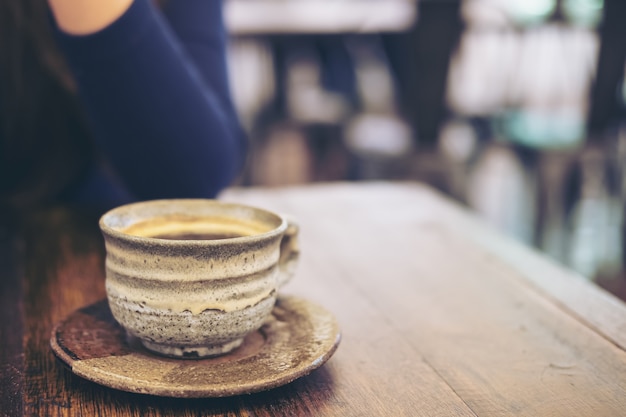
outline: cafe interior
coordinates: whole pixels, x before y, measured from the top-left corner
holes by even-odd
[[[626,404],[626,71],[626,2],[622,0],[223,0],[230,93],[248,143],[247,161],[234,182],[205,198],[144,199],[103,212],[65,201],[29,210],[1,210],[0,233],[0,416],[444,416],[625,416]],[[151,88],[148,103],[176,115],[165,145],[179,145],[189,107],[170,104],[179,90],[197,98],[193,121],[226,115],[206,111],[203,86],[222,91],[225,84],[202,84],[191,69],[162,97]],[[127,25],[131,16],[166,22],[151,0],[127,0],[128,9],[105,29],[123,50],[134,43],[119,35],[120,26],[140,37],[141,25]],[[153,190],[160,191],[175,169],[170,164],[148,172],[131,157],[121,161]],[[150,161],[150,146],[134,146],[135,124],[120,122],[121,149]],[[190,147],[183,162],[200,153],[202,169],[184,180],[209,177],[203,169],[220,165],[222,157]],[[177,12],[215,9],[213,0],[171,0]],[[211,17],[222,28],[218,15],[191,13],[178,42]],[[119,111],[129,97],[114,102],[112,115],[143,113],[142,107]],[[99,94],[117,85],[104,79],[90,85]],[[130,118],[145,127],[159,126],[160,118]],[[233,139],[199,129],[202,139]],[[184,69],[182,54],[166,62]],[[162,131],[155,129],[140,139],[154,140]],[[146,79],[143,71],[123,88]],[[167,155],[177,148],[164,146],[159,153]],[[75,55],[91,56],[91,47]]]
[[[328,2],[331,7],[313,10],[300,22],[295,14],[293,27],[276,26],[270,17],[261,20],[251,1],[232,2],[226,6],[226,20],[231,28],[229,55],[231,85],[238,112],[248,134],[252,151],[238,185],[276,187],[328,181],[422,181],[471,209],[502,232],[536,248],[621,297],[626,298],[624,219],[626,136],[624,67],[626,52],[624,45],[626,8],[619,0],[423,0],[416,4],[393,0],[382,2]]]

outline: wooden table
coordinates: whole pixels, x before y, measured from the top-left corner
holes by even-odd
[[[303,415],[326,416],[626,416],[626,304],[538,254],[495,233],[459,207],[420,184],[310,185],[302,188],[231,190],[222,198],[254,204],[293,215],[301,223],[302,259],[298,274],[284,292],[306,297],[334,312],[343,329],[343,339],[334,357],[319,370],[286,386],[266,392],[223,399],[169,399],[115,391],[77,378],[57,361],[48,346],[51,326],[74,310],[104,297],[102,244],[94,219],[65,208],[47,210],[6,222],[14,226],[2,229],[0,258],[1,288],[0,415],[81,416],[215,416],[290,416]]]

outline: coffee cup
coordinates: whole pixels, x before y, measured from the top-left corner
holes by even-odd
[[[150,351],[175,358],[200,358],[224,354],[240,346],[246,335],[260,328],[271,313],[279,290],[293,275],[299,254],[297,242],[298,229],[294,222],[267,210],[239,204],[199,199],[149,201],[120,206],[104,214],[99,223],[105,241],[106,255],[106,292],[111,311],[117,322]]]

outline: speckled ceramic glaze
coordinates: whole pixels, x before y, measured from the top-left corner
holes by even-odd
[[[212,200],[158,200],[121,206],[106,213],[99,222],[106,244],[106,287],[109,304],[114,317],[131,335],[136,337],[150,350],[172,357],[206,357],[227,353],[240,345],[246,335],[260,327],[273,309],[279,287],[291,278],[298,256],[295,225],[278,215],[258,208]],[[215,235],[238,236],[211,240],[197,239],[198,235]]]
[[[151,354],[136,343],[136,339],[126,337],[123,330],[115,322],[105,300],[85,307],[74,312],[54,327],[50,341],[52,349],[59,359],[68,365],[73,373],[86,379],[105,386],[130,392],[172,397],[221,397],[253,393],[281,386],[308,374],[323,365],[334,353],[340,342],[340,332],[338,324],[332,313],[305,299],[280,295],[275,307],[260,329],[247,335],[240,348],[221,356],[190,361],[165,357]]]

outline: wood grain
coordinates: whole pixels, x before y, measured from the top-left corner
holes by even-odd
[[[412,184],[405,184],[398,187],[416,191],[424,197],[420,200],[429,201],[428,208],[437,212],[462,235],[474,244],[483,248],[494,257],[507,264],[524,283],[537,289],[580,320],[590,326],[613,343],[626,350],[626,304],[619,299],[588,280],[545,256],[539,255],[535,250],[504,236],[464,210],[444,197],[423,186]]]
[[[244,199],[252,203],[275,208],[277,195],[286,195],[288,199],[299,202],[297,210],[302,206],[313,207],[317,210],[326,207],[319,215],[333,215],[333,211],[353,212],[340,222],[352,222],[352,218],[360,212],[366,217],[376,212],[391,212],[390,218],[384,220],[387,224],[402,225],[430,223],[447,224],[454,233],[481,248],[510,267],[521,281],[548,297],[612,342],[626,350],[626,304],[611,294],[535,250],[501,234],[483,221],[446,197],[419,183],[371,183],[357,187],[348,183],[337,184],[275,189],[260,189],[242,194],[237,190],[230,190],[224,197],[239,200]],[[375,213],[372,218],[380,221],[385,217]],[[331,199],[333,204],[324,204]]]
[[[22,289],[22,279],[21,272],[18,267],[20,256],[19,246],[14,236],[11,224],[13,219],[4,215],[5,221],[0,226],[0,342],[1,346],[0,353],[0,400],[0,415],[9,417],[14,415],[18,416],[23,413],[22,402],[24,367],[22,353],[23,320]]]
[[[394,271],[369,266],[369,274],[389,277],[384,283],[379,280],[370,280],[362,284],[370,294],[376,294],[378,304],[387,306],[386,315],[396,328],[404,333],[412,344],[478,415],[501,415],[505,414],[555,416],[588,415],[618,415],[624,410],[626,386],[626,354],[540,296],[510,277],[512,273],[469,245],[464,245],[444,228],[421,228],[408,246],[399,249],[393,254],[378,255],[378,265],[396,264]],[[363,269],[356,269],[351,276],[355,280],[362,277]],[[429,262],[401,262],[412,258],[428,258]],[[393,278],[410,275],[416,278],[408,281]],[[376,256],[373,246],[367,256]]]
[[[23,415],[48,415],[71,416],[94,415],[112,416],[179,415],[254,415],[261,416],[284,415],[386,415],[389,411],[399,416],[474,415],[463,403],[415,353],[408,344],[394,341],[393,330],[367,334],[370,325],[385,327],[378,314],[357,297],[354,302],[348,302],[339,292],[331,304],[341,308],[359,327],[350,331],[354,351],[345,356],[340,366],[334,366],[333,362],[303,379],[269,392],[239,397],[209,400],[181,400],[132,394],[111,390],[83,380],[73,375],[56,360],[49,349],[49,337],[52,326],[77,308],[87,305],[104,296],[102,254],[99,232],[94,227],[93,220],[71,211],[53,210],[29,218],[23,236],[25,243],[24,351],[25,363],[23,403]],[[437,401],[427,401],[433,396],[432,387],[438,388]],[[331,286],[333,277],[324,269],[313,274],[327,274]],[[8,415],[19,415],[19,409],[14,407]],[[358,333],[365,333],[369,336],[358,340]],[[416,380],[421,388],[414,390]],[[380,354],[381,348],[387,352],[385,356]]]
[[[623,415],[626,408],[626,358],[623,340],[626,309],[622,303],[537,254],[502,237],[442,197],[417,184],[341,184],[282,189],[231,190],[222,197],[294,215],[301,225],[302,258],[296,277],[284,291],[313,301],[335,313],[343,332],[342,344],[328,363],[310,375],[285,386],[257,394],[218,399],[173,399],[126,393],[102,387],[76,377],[56,360],[49,347],[50,332],[54,324],[76,309],[104,297],[103,250],[95,216],[66,208],[50,209],[25,218],[17,236],[4,242],[24,241],[22,256],[1,254],[2,291],[0,309],[10,318],[0,323],[2,338],[0,389],[12,388],[13,397],[0,399],[3,415],[80,416],[299,416],[498,416]]]
[[[325,262],[352,267],[335,275],[335,279],[346,281],[349,288],[358,288],[387,320],[390,326],[401,332],[420,355],[478,415],[621,415],[626,404],[626,354],[616,341],[622,336],[617,330],[626,317],[621,302],[603,304],[611,297],[596,288],[590,290],[570,274],[561,276],[562,286],[570,282],[582,297],[587,291],[594,295],[569,308],[553,300],[564,299],[573,291],[560,292],[555,285],[537,285],[552,277],[539,270],[513,268],[527,259],[498,258],[497,245],[482,247],[473,244],[478,240],[464,229],[460,212],[455,213],[457,218],[446,215],[444,200],[416,187],[367,186],[356,191],[346,186],[334,186],[292,196],[297,190],[289,192],[288,204],[277,206],[275,195],[269,203],[273,209],[293,211],[306,219],[322,219],[310,225],[315,234],[311,245],[326,252]],[[265,195],[261,193],[255,201],[248,193],[246,201],[264,204]],[[600,327],[615,337],[607,340],[597,334]],[[499,237],[500,251],[512,244]],[[607,309],[617,320],[607,324]],[[526,258],[540,258],[536,254],[526,251]],[[323,244],[332,235],[333,245]],[[402,192],[402,188],[415,189],[413,193]],[[429,215],[418,215],[428,209]],[[341,233],[332,232],[340,226]],[[534,273],[532,280],[525,275]],[[331,208],[326,201],[335,203]]]

